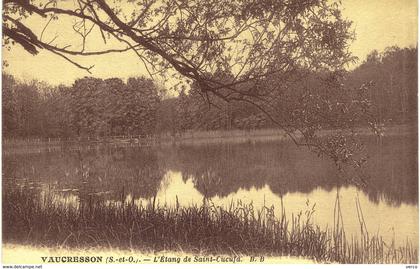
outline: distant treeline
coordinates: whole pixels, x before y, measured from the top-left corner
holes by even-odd
[[[38,81],[26,82],[17,81],[12,75],[3,73],[2,103],[3,115],[3,137],[10,138],[82,137],[124,135],[154,135],[162,133],[174,134],[188,130],[216,130],[268,128],[275,127],[271,120],[254,105],[239,101],[227,103],[213,97],[203,96],[193,82],[189,91],[181,91],[178,97],[165,97],[165,91],[156,85],[152,80],[141,77],[128,79],[126,83],[122,79],[114,78],[105,80],[89,77],[76,80],[72,86],[51,86]],[[369,96],[374,106],[375,115],[379,121],[404,122],[416,120],[417,114],[417,48],[403,48],[391,47],[380,53],[373,51],[359,67],[345,74],[345,87],[356,88],[363,84],[368,83]],[[281,80],[269,82],[278,84],[281,89],[272,98],[272,106],[276,107],[277,117],[292,121],[305,120],[294,113],[304,106],[305,94],[309,91],[324,91],[324,84],[319,82],[315,74],[303,76],[299,72],[289,75],[295,78],[285,82]]]
[[[391,121],[400,123],[410,121],[417,121],[417,98],[418,68],[417,64],[418,53],[417,48],[408,48],[388,47],[382,54],[375,50],[368,55],[365,61],[348,75],[347,84],[350,87],[358,87],[362,83],[371,82],[369,89],[369,97],[375,105],[377,117],[381,121]]]
[[[18,82],[11,75],[3,74],[3,137],[58,137],[89,136],[100,136],[128,134],[146,135],[155,132],[157,110],[161,100],[158,89],[152,81],[144,78],[129,78],[126,84],[120,79],[113,78],[104,80],[90,77],[79,79],[70,87],[63,86],[53,87],[37,82],[26,83]]]

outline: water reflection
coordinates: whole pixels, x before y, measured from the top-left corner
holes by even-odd
[[[306,200],[316,204],[314,221],[322,226],[332,225],[335,201],[338,189],[342,207],[345,228],[348,233],[356,233],[360,228],[356,211],[355,199],[359,196],[368,230],[382,234],[387,241],[394,239],[392,229],[398,230],[395,240],[401,243],[408,238],[417,244],[418,232],[418,204],[417,155],[414,138],[406,137],[388,137],[379,145],[368,139],[365,141],[370,157],[366,173],[370,176],[367,188],[358,188],[339,178],[337,170],[329,160],[321,160],[304,149],[299,149],[289,142],[262,142],[254,143],[184,146],[153,148],[128,148],[100,147],[93,149],[49,153],[8,155],[3,157],[3,185],[14,185],[43,190],[51,188],[62,203],[70,203],[76,206],[93,199],[103,199],[115,201],[132,200],[148,204],[153,196],[159,204],[173,205],[177,199],[180,205],[201,204],[204,197],[210,198],[215,204],[225,206],[231,202],[239,199],[246,203],[253,203],[257,208],[264,205],[279,207],[281,196],[288,214],[306,210]]]
[[[331,190],[336,187],[347,186],[348,182],[344,180],[330,160],[322,160],[310,153],[305,149],[298,149],[291,143],[272,142],[241,145],[210,145],[197,147],[185,146],[165,151],[159,159],[165,160],[165,167],[182,173],[184,180],[190,177],[194,179],[195,188],[208,197],[219,196],[226,196],[241,189],[260,188],[265,185],[269,185],[273,192],[279,195],[283,195],[292,192],[308,193],[319,187],[325,190]],[[380,146],[369,140],[365,141],[370,156],[365,173],[368,177],[368,186],[363,190],[373,202],[385,201],[396,206],[402,203],[418,204],[417,162],[415,142],[411,139],[405,138],[387,138]]]
[[[165,171],[159,164],[157,157],[156,152],[147,150],[130,150],[115,148],[102,148],[104,149],[95,150],[71,152],[47,153],[35,155],[23,155],[7,156],[3,160],[4,181],[20,179],[41,182],[59,191],[70,191],[77,192],[81,200],[94,196],[105,196],[110,199],[118,199],[123,195],[129,193],[135,197],[152,197],[157,191]]]
[[[261,187],[242,188],[226,196],[216,195],[210,199],[217,206],[228,208],[232,202],[241,201],[246,204],[252,203],[255,209],[260,209],[264,206],[269,207],[273,206],[278,210],[274,212],[280,214],[281,198],[288,216],[309,210],[315,203],[315,212],[313,216],[313,222],[323,227],[331,227],[334,219],[334,208],[338,190],[346,235],[355,237],[360,236],[360,224],[357,216],[356,199],[359,199],[367,228],[370,233],[382,235],[385,242],[395,241],[395,245],[402,245],[409,241],[416,245],[418,244],[418,207],[414,205],[402,204],[398,207],[394,207],[383,201],[373,202],[364,193],[353,186],[341,187],[337,189],[328,190],[317,188],[307,193],[288,193],[279,197],[267,184]],[[160,205],[175,206],[176,201],[182,206],[201,205],[205,196],[195,188],[194,179],[190,178],[186,180],[179,172],[169,172],[162,182],[163,187],[157,192],[156,203]],[[141,199],[135,199],[136,203],[144,205],[150,203],[150,199]],[[126,200],[131,201],[131,197]]]

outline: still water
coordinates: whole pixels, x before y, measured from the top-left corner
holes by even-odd
[[[335,204],[338,196],[340,202],[346,235],[360,237],[360,223],[357,215],[356,200],[360,202],[368,233],[381,235],[386,242],[402,246],[408,239],[414,246],[418,246],[418,192],[416,139],[406,136],[385,138],[380,145],[374,139],[366,138],[365,142],[369,156],[368,164],[365,170],[367,186],[360,186],[349,181],[352,176],[340,174],[330,160],[320,159],[305,149],[298,148],[289,142],[281,141],[276,142],[228,143],[188,146],[184,145],[147,148],[96,147],[83,150],[65,150],[57,152],[30,154],[8,154],[3,157],[3,187],[24,187],[41,191],[52,190],[58,201],[76,204],[86,199],[102,199],[118,201],[122,200],[145,204],[150,203],[155,196],[155,202],[162,206],[174,206],[177,200],[180,205],[187,206],[195,204],[200,205],[204,198],[209,198],[214,204],[226,207],[239,201],[248,204],[252,203],[255,209],[274,206],[279,213],[281,202],[290,217],[310,209],[314,206],[313,222],[324,228],[333,226]]]

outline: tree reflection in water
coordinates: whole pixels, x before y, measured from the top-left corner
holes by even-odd
[[[5,180],[26,179],[31,182],[39,182],[49,185],[58,191],[67,190],[74,190],[81,200],[99,198],[104,199],[120,200],[129,194],[131,198],[152,198],[162,187],[164,175],[169,171],[181,172],[184,182],[191,178],[196,189],[206,197],[224,197],[241,189],[248,190],[252,188],[260,189],[267,185],[271,191],[279,196],[289,193],[308,193],[318,188],[329,191],[336,187],[351,185],[344,179],[330,161],[321,159],[303,149],[296,148],[292,143],[280,142],[263,142],[240,144],[222,144],[149,148],[128,148],[100,147],[93,149],[36,154],[18,155],[8,155],[3,158],[3,172]],[[398,206],[402,203],[417,204],[418,189],[417,174],[417,155],[412,138],[389,137],[380,145],[375,144],[372,138],[365,141],[370,157],[365,171],[369,177],[367,187],[360,188],[372,202],[386,201],[390,205]]]

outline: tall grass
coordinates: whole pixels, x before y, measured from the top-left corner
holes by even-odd
[[[134,250],[157,251],[163,250],[215,254],[256,255],[287,255],[308,257],[320,262],[359,263],[418,263],[418,250],[409,243],[403,247],[397,247],[393,244],[388,245],[377,235],[372,236],[366,231],[360,206],[358,206],[358,213],[361,226],[361,239],[353,238],[347,240],[343,227],[339,202],[337,198],[334,229],[322,229],[312,223],[311,219],[314,212],[314,207],[287,219],[283,204],[279,205],[280,214],[275,218],[275,207],[266,207],[256,211],[251,204],[231,203],[228,208],[217,207],[208,200],[204,200],[200,206],[183,207],[178,205],[172,207],[158,206],[152,201],[146,205],[140,205],[122,200],[117,202],[97,200],[80,201],[77,205],[57,200],[51,190],[42,195],[27,189],[15,189],[3,188],[3,212],[3,240],[7,243],[34,244],[39,246],[84,248],[89,247],[107,247]]]

